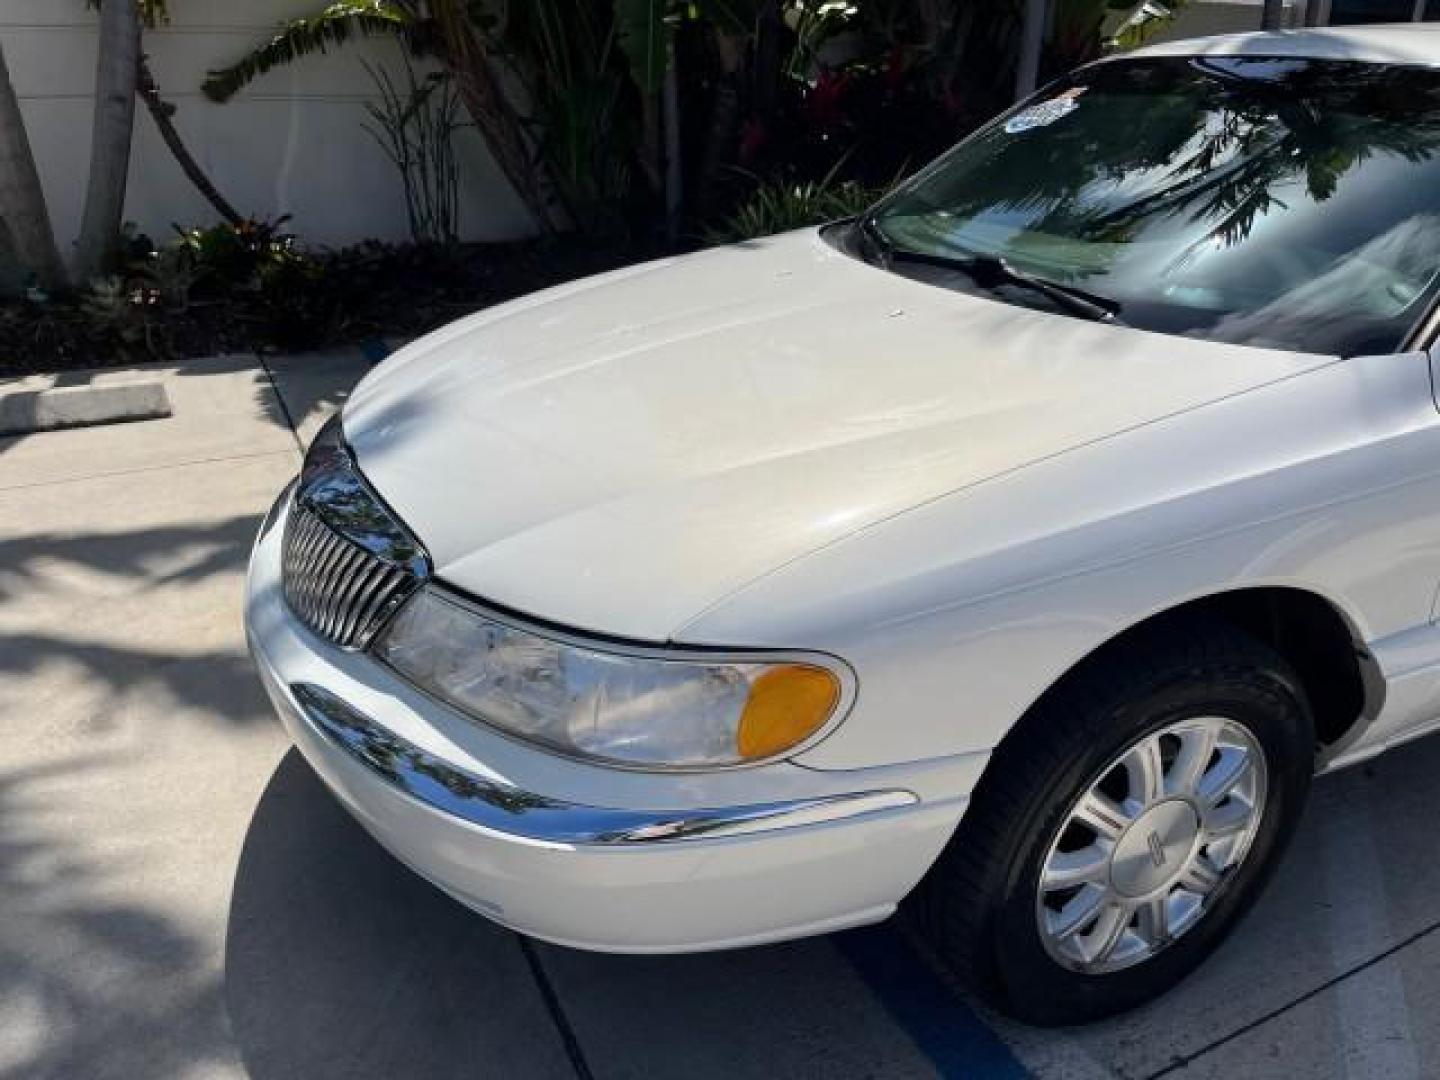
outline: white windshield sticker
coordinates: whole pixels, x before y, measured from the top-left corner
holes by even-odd
[[[1015,134],[1051,124],[1077,110],[1079,106],[1077,99],[1086,91],[1084,87],[1069,89],[1057,96],[1041,103],[1023,110],[1007,120],[1003,126],[1006,133]]]

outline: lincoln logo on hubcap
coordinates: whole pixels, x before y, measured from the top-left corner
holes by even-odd
[[[1153,865],[1157,868],[1163,867],[1167,861],[1163,842],[1158,831],[1150,831],[1147,841]]]

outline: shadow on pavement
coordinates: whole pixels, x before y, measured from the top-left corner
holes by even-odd
[[[248,1071],[257,1080],[319,1076],[688,1077],[934,1077],[935,1072],[844,958],[825,939],[689,957],[632,957],[591,954],[525,941],[454,902],[391,858],[339,807],[295,750],[278,767],[253,818],[237,871],[226,943],[226,997],[233,1033]]]
[[[197,975],[205,945],[189,928],[126,888],[64,807],[78,788],[97,782],[111,763],[102,752],[85,759],[0,770],[0,1017],[0,1077],[25,1080],[200,1075],[221,1068],[229,1055],[217,980]]]
[[[83,722],[97,732],[114,726],[130,704],[158,711],[181,708],[243,727],[270,716],[243,645],[229,642],[212,649],[194,647],[195,643],[234,634],[213,632],[217,620],[227,632],[229,606],[219,608],[211,590],[233,577],[233,590],[226,598],[238,607],[240,576],[261,515],[244,513],[216,521],[109,532],[44,531],[5,540],[0,561],[0,604],[45,615],[6,634],[0,652],[0,677],[18,688],[62,669],[73,670],[76,681],[91,687],[91,706]],[[176,630],[166,636],[147,632],[160,621]]]
[[[574,1074],[515,936],[468,911],[395,862],[344,813],[293,748],[279,765],[262,798],[244,843],[235,881],[226,941],[225,994],[234,1035],[250,1077],[260,1080],[294,1077],[568,1077]]]
[[[164,525],[142,530],[78,532],[69,529],[40,531],[4,539],[4,556],[0,566],[0,603],[18,597],[25,588],[32,588],[60,566],[124,580],[124,588],[131,592],[152,592],[170,584],[202,581],[217,574],[242,571],[263,514],[237,514],[217,521]]]
[[[975,1065],[996,1049],[960,1000],[918,1000],[903,970],[888,992],[854,959],[853,934],[726,953],[676,957],[603,956],[522,941],[448,899],[392,859],[347,817],[293,749],[277,769],[251,823],[235,882],[226,950],[226,1001],[243,1059],[256,1080],[306,1076],[577,1076],[618,1077],[776,1077],[992,1075]],[[1433,824],[1440,815],[1440,738],[1394,750],[1374,764],[1320,780],[1293,851],[1256,913],[1208,965],[1156,1005],[1089,1028],[1048,1031],[998,1024],[1024,1062],[1044,1075],[1064,1075],[1080,1061],[1087,1075],[1151,1076],[1180,1066],[1436,924],[1440,866],[1434,858]],[[1338,1062],[1371,1034],[1337,1018],[1312,1046],[1316,1061]],[[1421,1042],[1430,1027],[1397,984],[1383,1003],[1384,1014]],[[580,1050],[567,1055],[566,1035]]]

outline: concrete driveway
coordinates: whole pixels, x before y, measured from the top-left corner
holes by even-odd
[[[240,623],[243,562],[261,512],[298,466],[300,445],[369,363],[358,351],[288,359],[224,358],[142,373],[165,381],[175,412],[169,419],[0,440],[0,1078],[299,1077],[979,1077],[1440,1076],[1440,880],[1435,827],[1440,818],[1440,739],[1401,748],[1372,766],[1319,782],[1301,837],[1264,905],[1198,977],[1157,1005],[1109,1023],[1064,1032],[1027,1030],[978,1013],[945,986],[889,926],[731,954],[648,959],[589,955],[525,941],[465,911],[391,860],[337,808],[281,735],[247,662]]]

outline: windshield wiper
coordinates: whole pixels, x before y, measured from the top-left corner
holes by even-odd
[[[958,270],[968,276],[979,286],[987,291],[1006,285],[1029,289],[1046,297],[1069,313],[1096,321],[1117,323],[1121,306],[1118,302],[1091,292],[1018,269],[1003,257],[991,255],[950,256],[919,252],[892,246],[887,255],[891,262],[911,262]]]
[[[877,249],[883,264],[888,269],[898,261],[961,271],[987,291],[1003,285],[1025,288],[1043,295],[1069,313],[1092,320],[1119,324],[1120,304],[1109,298],[1018,269],[1002,256],[973,254],[952,255],[923,252],[897,246],[880,230],[870,216],[860,218],[859,226],[866,240]]]
[[[873,214],[862,214],[857,221],[858,228],[863,238],[875,249],[879,263],[887,269],[890,267],[896,247],[877,225]]]

